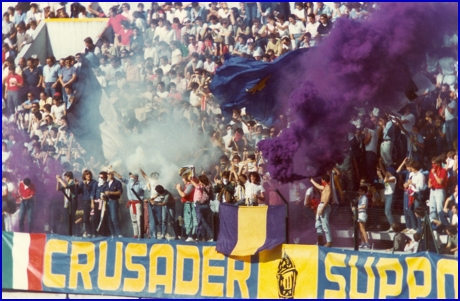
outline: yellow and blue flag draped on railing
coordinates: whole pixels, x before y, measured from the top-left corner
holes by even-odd
[[[247,112],[259,121],[267,125],[272,125],[280,112],[282,101],[279,101],[281,96],[288,97],[296,85],[294,76],[299,72],[294,72],[300,68],[306,68],[301,63],[302,59],[306,54],[308,48],[288,52],[270,63],[242,58],[234,56],[226,56],[224,65],[217,69],[210,85],[210,89],[220,106],[223,114],[226,119],[231,119],[233,109],[240,109],[245,107]]]
[[[217,251],[226,255],[241,256],[245,256],[252,255],[263,250],[269,250],[285,241],[285,227],[286,207],[282,205],[280,206],[237,206],[225,204],[221,204],[219,209],[220,221],[220,229],[216,247]]]

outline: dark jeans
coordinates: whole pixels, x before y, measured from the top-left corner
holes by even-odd
[[[213,235],[212,230],[210,226],[211,222],[212,214],[209,204],[201,204],[196,206],[196,211],[198,224],[197,231],[197,239],[212,239]]]
[[[110,231],[112,236],[120,236],[121,234],[118,217],[119,204],[118,200],[108,200],[107,205],[108,209],[106,213],[107,214],[108,213]]]
[[[78,205],[78,203],[77,199],[72,199],[72,201],[70,205],[69,203],[69,207],[64,209],[65,215],[64,220],[66,221],[65,224],[65,233],[68,233],[68,235],[78,236],[81,233],[77,233],[77,225],[75,224],[76,218],[76,213]],[[72,232],[71,235],[68,231],[70,222],[72,228]]]
[[[92,235],[96,234],[96,230],[97,226],[97,224],[95,228],[92,221],[90,221],[91,205],[91,200],[85,200],[87,201],[83,201],[83,220],[85,227],[85,232]]]
[[[149,219],[149,227],[150,237],[151,239],[156,238],[157,238],[157,227],[158,225],[159,229],[162,224],[162,207],[164,206],[155,206],[149,203],[149,215],[148,213]]]
[[[378,162],[377,154],[375,152],[371,151],[366,151],[365,153],[366,171],[366,175],[371,184],[372,183],[377,179],[377,171],[376,167]]]
[[[408,203],[408,195],[406,191],[404,193],[404,213],[406,224],[406,228],[408,229],[412,229],[416,230],[417,228],[417,221],[416,217],[414,213],[414,205],[413,203],[412,208],[409,208]]]
[[[446,138],[448,147],[448,151],[449,150],[453,149],[453,143],[457,138],[457,128],[458,124],[457,123],[458,119],[456,118],[451,119],[453,120],[449,120],[445,122],[446,130]]]
[[[14,114],[17,106],[19,105],[19,92],[17,91],[7,91],[6,107],[6,111],[8,116]]]
[[[19,224],[20,232],[24,232],[24,222],[26,213],[27,211],[27,216],[28,226],[29,228],[28,233],[32,233],[33,218],[34,202],[34,198],[26,200],[23,200],[20,205],[20,217]]]

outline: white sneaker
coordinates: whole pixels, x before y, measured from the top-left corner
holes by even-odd
[[[82,236],[83,238],[92,237],[90,235],[88,236],[87,234],[83,234]]]
[[[213,242],[214,241],[211,237],[211,239],[207,240],[209,242]]]
[[[394,232],[394,231],[391,226],[389,229],[384,232]]]
[[[414,234],[418,232],[414,229],[410,229],[405,233],[410,234]]]
[[[191,237],[189,237],[184,241],[188,242],[192,242],[195,240]]]
[[[406,233],[411,229],[407,228],[403,230],[402,229],[401,233]]]

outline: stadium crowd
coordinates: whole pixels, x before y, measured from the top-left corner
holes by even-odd
[[[28,231],[39,231],[33,224],[39,218],[33,206],[40,206],[41,197],[63,200],[60,192],[40,192],[38,187],[52,191],[62,189],[68,197],[64,207],[57,201],[48,209],[50,216],[44,230],[67,235],[66,223],[71,219],[73,235],[87,237],[102,235],[122,236],[122,232],[119,211],[119,200],[126,204],[130,213],[134,238],[168,238],[206,241],[215,239],[218,232],[218,203],[223,202],[249,206],[280,204],[275,189],[279,186],[264,169],[265,161],[257,146],[258,141],[275,137],[288,125],[289,116],[283,116],[271,128],[259,123],[243,110],[235,110],[230,124],[223,124],[222,111],[208,88],[214,73],[223,63],[226,54],[270,62],[287,52],[302,48],[316,47],[329,34],[338,18],[366,19],[378,5],[374,3],[334,3],[333,7],[320,2],[290,3],[240,2],[237,7],[229,7],[227,3],[152,3],[150,7],[132,3],[117,5],[90,3],[86,6],[76,2],[70,5],[55,3],[20,3],[3,14],[2,33],[2,192],[3,230],[12,231],[13,213],[19,211],[19,231],[25,231],[24,225],[27,214]],[[427,215],[436,234],[449,233],[450,237],[446,252],[456,252],[458,196],[457,191],[457,104],[458,98],[456,44],[444,45],[453,50],[455,55],[439,56],[429,53],[423,71],[434,87],[410,102],[397,114],[386,115],[378,107],[371,110],[359,109],[351,118],[348,133],[350,145],[343,162],[339,162],[330,175],[309,188],[301,181],[289,184],[285,191],[289,195],[290,213],[299,220],[317,217],[316,227],[326,238],[328,247],[332,245],[329,223],[330,203],[320,205],[321,191],[334,181],[340,203],[348,205],[347,191],[360,192],[357,204],[363,249],[370,247],[365,228],[377,231],[383,227],[377,220],[366,218],[375,208],[384,207],[390,230],[410,234],[421,233],[423,219]],[[86,56],[102,88],[116,108],[120,133],[130,134],[148,125],[167,120],[185,124],[202,137],[203,149],[197,156],[210,155],[206,167],[187,167],[180,170],[183,184],[162,183],[160,174],[133,171],[126,178],[111,168],[110,163],[92,156],[90,149],[82,149],[67,124],[67,111],[72,105],[78,85],[82,56]],[[90,37],[84,40],[84,51],[57,59],[50,55],[42,66],[36,56],[19,57],[23,46],[31,42],[36,25],[48,18],[109,18],[97,44]],[[392,208],[399,191],[402,197],[406,226],[403,230],[393,219]]]

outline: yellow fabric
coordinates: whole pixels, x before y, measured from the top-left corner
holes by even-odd
[[[238,210],[238,240],[236,245],[232,252],[232,255],[237,256],[244,256],[250,254],[255,254],[258,249],[266,242],[266,231],[268,206],[247,207],[241,206]]]

